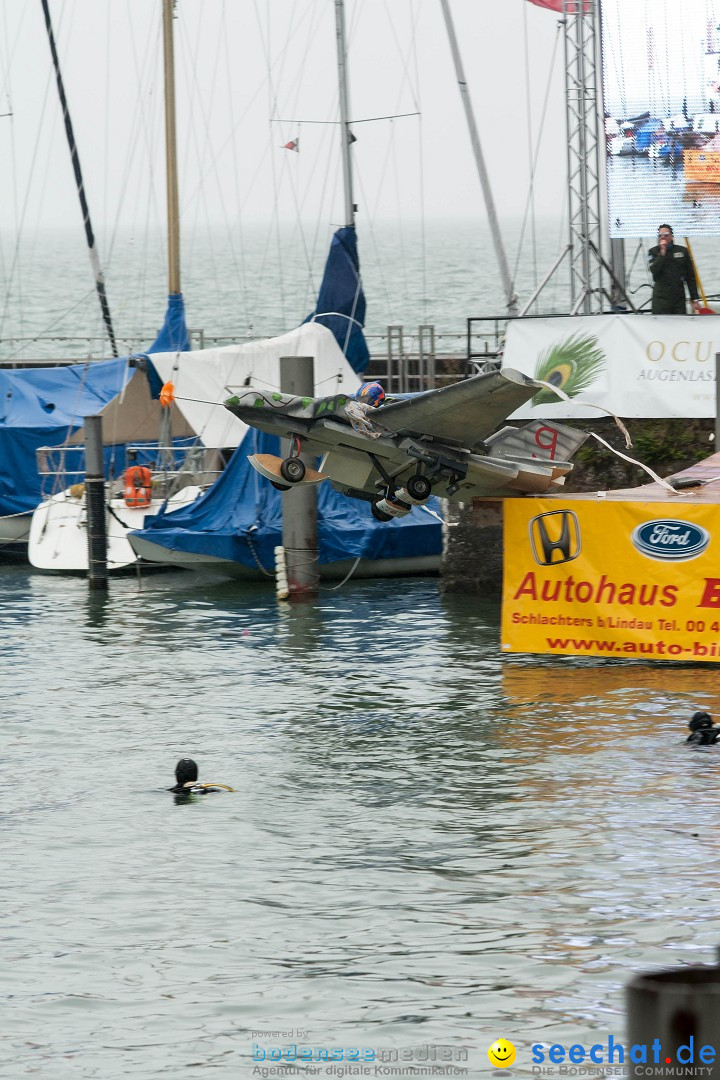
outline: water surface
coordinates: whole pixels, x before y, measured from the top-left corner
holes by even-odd
[[[253,1077],[252,1045],[305,1045],[387,1049],[447,1047],[472,1077],[488,1072],[487,1046],[502,1035],[519,1048],[514,1073],[530,1073],[530,1043],[623,1039],[623,985],[637,969],[712,961],[719,935],[717,875],[720,756],[713,750],[688,751],[683,744],[687,719],[696,707],[719,713],[714,669],[501,656],[497,610],[471,597],[441,595],[435,579],[355,583],[322,592],[315,604],[278,606],[271,589],[179,573],[112,581],[108,596],[89,593],[84,580],[54,578],[2,566],[4,651],[2,849],[1,1075],[115,1079],[172,1076]],[[204,779],[229,783],[237,790],[178,804],[165,790],[179,756],[196,757]],[[293,1031],[286,1040],[256,1033]]]

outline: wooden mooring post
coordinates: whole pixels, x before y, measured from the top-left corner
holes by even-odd
[[[87,521],[88,549],[88,584],[91,589],[108,589],[107,552],[106,503],[103,452],[102,417],[98,415],[85,418],[85,494]]]
[[[720,966],[704,966],[662,970],[638,975],[626,987],[627,1021],[627,1059],[624,1063],[626,1074],[633,1080],[646,1080],[650,1077],[695,1077],[710,1080],[720,1079],[720,1039]]]
[[[282,493],[282,532],[287,580],[288,600],[300,600],[317,596],[319,576],[317,544],[317,497],[315,485],[310,484],[299,484]],[[282,393],[298,396],[314,397],[314,357],[280,357],[280,388]],[[309,455],[299,454],[301,459],[307,467],[314,467],[314,458]],[[283,442],[283,455],[287,456],[289,443]]]

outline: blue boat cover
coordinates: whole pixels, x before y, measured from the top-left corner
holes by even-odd
[[[261,453],[280,454],[279,438],[251,429],[216,482],[203,496],[187,507],[146,518],[144,528],[135,534],[170,550],[206,555],[274,573],[274,548],[282,543],[282,494],[255,471],[247,460],[247,455]],[[340,494],[325,481],[317,486],[318,506],[318,557],[321,564],[362,557],[370,560],[439,555],[442,550],[442,526],[440,520],[420,508],[414,508],[410,515],[383,524],[372,518],[369,504]],[[432,497],[427,506],[439,514],[438,501]]]
[[[37,471],[36,450],[42,446],[62,446],[82,425],[85,417],[97,414],[120,393],[134,372],[129,366],[127,357],[60,367],[0,370],[0,516],[32,512],[43,499],[42,480]],[[189,345],[182,294],[170,294],[163,326],[149,352],[187,350]],[[106,472],[112,476],[114,461],[124,461],[125,446],[117,446],[104,449]],[[72,455],[72,468],[78,470],[77,480],[84,476],[84,457],[80,453]],[[153,458],[152,446],[148,443],[148,463]],[[173,440],[177,446],[195,440]],[[141,464],[146,463],[141,452],[136,460]],[[75,476],[68,476],[68,482],[73,482]]]
[[[154,342],[146,351],[150,353],[158,352],[185,352],[190,350],[190,341],[185,318],[184,300],[182,293],[168,295],[168,303],[164,323]]]
[[[125,357],[64,367],[0,370],[0,516],[32,512],[42,499],[41,480],[37,472],[36,451],[40,446],[61,446],[82,424],[85,417],[99,413],[109,402],[119,394],[133,372]]]
[[[363,332],[366,310],[366,304],[360,276],[356,233],[355,228],[349,226],[338,229],[333,236],[318,296],[316,309],[304,322],[314,319],[330,329],[354,371],[360,375],[368,369],[370,356]]]

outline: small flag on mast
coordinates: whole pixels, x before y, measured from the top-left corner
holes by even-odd
[[[299,138],[290,141],[282,146],[284,148],[293,151],[299,152]]]

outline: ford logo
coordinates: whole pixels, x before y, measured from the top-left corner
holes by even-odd
[[[706,549],[710,541],[710,535],[707,530],[697,525],[677,519],[657,519],[638,526],[632,532],[631,539],[634,546],[642,554],[650,558],[666,561],[680,561],[695,558]]]

